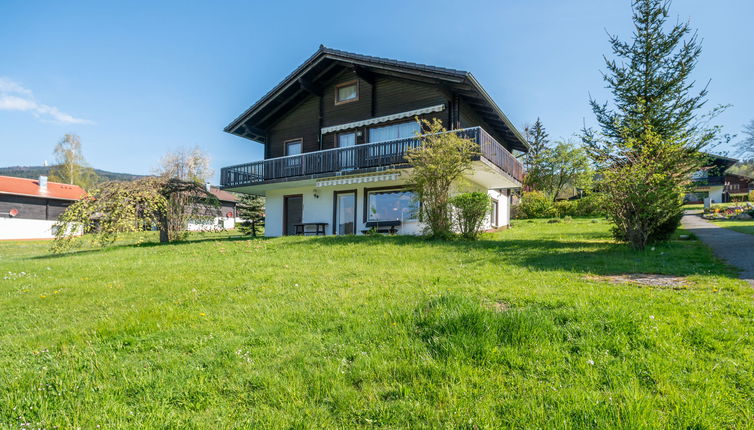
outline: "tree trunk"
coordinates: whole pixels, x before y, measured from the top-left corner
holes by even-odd
[[[168,224],[168,220],[167,216],[162,215],[164,216],[161,216],[159,225],[160,231],[160,243],[165,243],[169,242]]]

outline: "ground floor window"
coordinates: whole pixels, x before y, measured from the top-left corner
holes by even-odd
[[[413,191],[398,189],[393,190],[367,191],[366,198],[366,220],[369,221],[417,221],[419,214],[419,203],[416,195]]]

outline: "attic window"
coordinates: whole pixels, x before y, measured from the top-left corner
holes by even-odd
[[[350,102],[358,100],[358,81],[352,81],[337,85],[335,89],[335,103],[336,105]]]

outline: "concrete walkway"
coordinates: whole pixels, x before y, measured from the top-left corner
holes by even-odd
[[[701,216],[687,213],[682,220],[682,224],[685,229],[694,234],[697,238],[710,247],[715,255],[732,266],[741,269],[740,277],[749,282],[754,288],[754,235],[745,234],[721,227],[701,218]]]

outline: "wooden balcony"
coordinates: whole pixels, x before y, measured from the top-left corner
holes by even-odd
[[[305,153],[297,155],[276,158],[221,168],[221,187],[231,188],[307,178],[320,177],[341,173],[356,173],[372,171],[390,167],[409,167],[405,157],[409,149],[422,145],[422,136],[365,144]],[[518,182],[522,182],[524,173],[522,164],[507,150],[481,127],[448,131],[472,140],[480,145],[480,156],[488,161]]]

